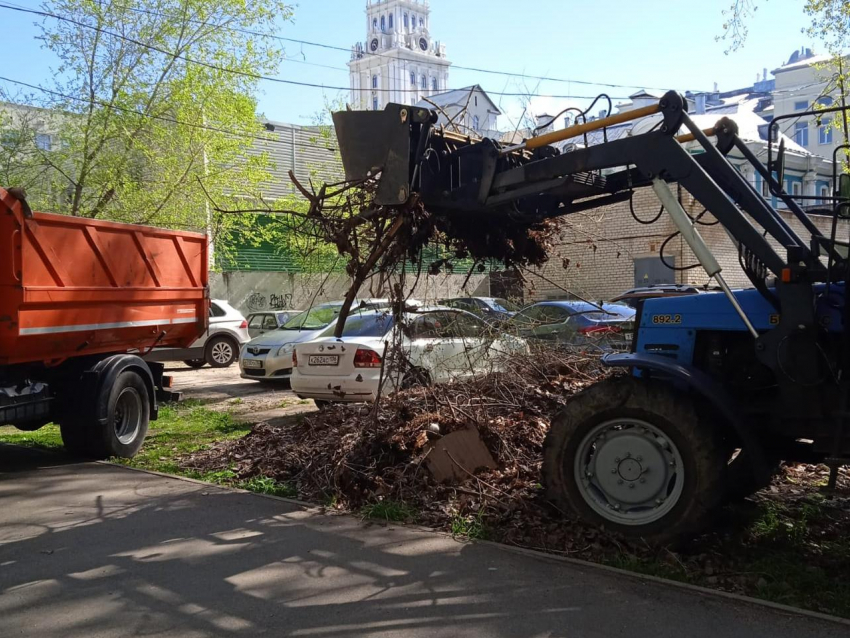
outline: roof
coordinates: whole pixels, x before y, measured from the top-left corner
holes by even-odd
[[[487,100],[492,110],[497,114],[501,114],[500,110],[485,91],[477,84],[470,86],[432,95],[428,97],[428,101],[422,100],[414,106],[428,108],[431,102],[441,107],[452,106],[458,106],[462,107],[467,104],[471,92],[476,92]]]
[[[795,70],[811,66],[817,64],[827,62],[832,59],[832,55],[824,54],[814,55],[810,49],[806,49],[804,54],[797,50],[792,54],[787,63],[773,70],[772,73],[775,74]]]
[[[664,93],[663,91],[642,89],[630,95],[629,94],[629,98],[646,97],[659,98],[663,97]]]
[[[729,115],[739,127],[739,136],[743,141],[766,143],[768,122],[752,110],[758,105],[759,99],[754,98],[708,108],[706,114],[690,114],[691,119],[703,130],[714,126],[720,115]],[[661,116],[657,115],[610,127],[604,131],[609,141],[647,132],[660,122]],[[793,139],[784,134],[780,137],[785,141],[786,151],[802,155],[813,155],[810,151],[797,144]],[[590,146],[604,142],[603,131],[599,130],[587,134],[587,141]],[[584,144],[584,136],[577,136],[556,144],[561,149],[570,144]],[[689,146],[696,146],[699,142],[690,142]],[[682,133],[688,132],[682,129]]]

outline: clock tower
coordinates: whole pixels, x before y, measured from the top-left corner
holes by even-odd
[[[349,65],[351,94],[350,107],[359,110],[381,110],[390,102],[412,105],[429,96],[447,91],[448,85],[448,71],[451,63],[446,59],[446,46],[432,37],[430,31],[430,8],[427,1],[413,0],[368,0],[366,10],[367,26],[367,39],[354,45]]]

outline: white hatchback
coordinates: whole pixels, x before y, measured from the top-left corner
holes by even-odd
[[[403,327],[396,326],[391,315],[380,310],[349,316],[341,338],[334,338],[332,326],[314,340],[296,345],[294,351],[294,365],[291,381],[292,390],[301,398],[313,398],[319,405],[329,402],[374,402],[378,394],[386,351],[397,343],[399,356],[387,356],[387,367],[383,371],[384,393],[419,383],[443,383],[499,370],[502,359],[513,353],[528,353],[528,346],[524,340],[510,335],[493,335],[491,327],[470,313],[450,308],[437,307],[421,309],[405,314]]]

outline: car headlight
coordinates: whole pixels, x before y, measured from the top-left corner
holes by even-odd
[[[276,356],[282,356],[290,354],[294,351],[295,345],[294,343],[285,344],[278,349]]]

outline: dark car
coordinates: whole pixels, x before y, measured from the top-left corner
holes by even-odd
[[[444,306],[468,311],[491,324],[499,324],[509,319],[519,311],[520,307],[508,300],[502,298],[488,297],[466,297],[440,300],[437,304]]]
[[[506,325],[507,329],[526,339],[544,341],[560,344],[597,347],[603,350],[624,350],[629,348],[634,326],[635,310],[629,307],[617,304],[593,304],[582,301],[545,301],[528,306],[511,318]]]
[[[706,292],[706,290],[697,286],[681,284],[660,284],[634,288],[627,291],[611,300],[612,303],[623,303],[633,308],[637,307],[638,303],[646,299],[665,297],[694,295]]]

